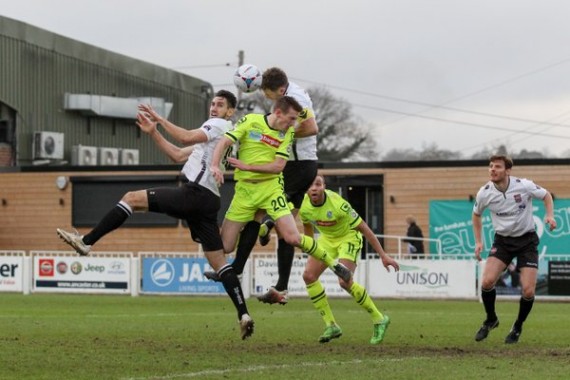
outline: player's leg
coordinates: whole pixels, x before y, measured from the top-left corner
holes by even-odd
[[[239,234],[246,222],[241,222],[230,220],[225,218],[222,224],[221,231],[221,235],[223,243],[225,254],[230,253],[234,251],[236,247],[237,241],[239,237]]]
[[[522,332],[523,323],[525,322],[532,309],[534,303],[538,269],[537,268],[529,267],[522,267],[520,270],[520,279],[522,291],[520,300],[519,301],[519,308],[518,315],[509,333],[505,339],[505,343],[517,343]]]
[[[224,253],[230,253],[235,250],[239,235],[245,225],[249,222],[255,219],[255,215],[259,208],[256,206],[257,202],[255,185],[238,181],[235,186],[235,192],[231,202],[225,215],[221,230],[221,234],[224,246]]]
[[[327,267],[323,262],[309,256],[303,275],[303,279],[306,285],[310,300],[315,308],[321,316],[325,324],[325,331],[319,338],[319,342],[325,343],[333,339],[338,338],[342,335],[342,330],[336,323],[335,319],[327,299],[326,292],[319,279],[320,275],[325,271]]]
[[[240,331],[242,339],[246,339],[253,334],[254,323],[248,311],[240,282],[238,277],[231,265],[227,263],[222,249],[215,251],[205,251],[205,255],[213,269],[215,270],[227,293],[237,311],[239,324],[240,324]]]
[[[346,281],[350,280],[352,273],[342,264],[335,261],[325,250],[321,248],[313,238],[299,233],[294,219],[292,215],[289,213],[275,218],[277,228],[283,236],[284,240],[289,244],[298,247],[304,252],[323,262],[338,276]]]
[[[507,344],[517,343],[522,332],[522,327],[524,323],[531,311],[534,303],[537,280],[538,272],[538,249],[539,239],[536,233],[532,232],[517,238],[516,243],[521,245],[516,249],[521,252],[517,257],[517,266],[520,271],[521,297],[519,303],[519,310],[517,318],[505,340]]]
[[[81,236],[75,232],[69,232],[61,229],[57,229],[57,233],[63,241],[71,246],[81,255],[87,255],[90,251],[92,246],[105,235],[118,228],[132,215],[133,211],[139,211],[143,212],[148,211],[148,197],[147,190],[139,190],[126,193],[118,203],[110,210],[105,215],[99,222],[88,234]]]
[[[486,314],[486,318],[475,337],[475,341],[480,341],[486,338],[491,330],[499,326],[499,321],[495,311],[496,293],[495,285],[501,273],[505,270],[507,265],[497,257],[489,257],[486,261],[483,273],[481,287],[481,296]]]
[[[288,287],[289,280],[295,254],[295,247],[292,245],[287,243],[284,239],[280,238],[278,241],[277,251],[278,279],[275,285],[275,289],[279,291],[286,291]]]
[[[303,201],[305,194],[316,177],[318,170],[318,165],[317,161],[288,161],[283,172],[284,184],[284,189],[291,212],[295,219]],[[289,244],[280,236],[277,247],[278,261],[278,280],[275,286],[275,290],[282,291],[287,290],[295,253],[295,249],[293,245]]]
[[[285,291],[288,289],[288,285],[293,263],[295,252],[295,247],[292,245],[287,243],[283,238],[279,237],[277,248],[278,272],[278,279],[276,285],[274,286],[277,291]],[[292,212],[293,217],[297,217],[298,209],[293,209]]]
[[[258,236],[260,224],[260,221],[266,214],[264,210],[259,210],[256,214],[255,220],[248,222],[240,233],[239,240],[238,240],[235,258],[232,265],[237,274],[241,274],[250,255],[256,243]]]
[[[242,339],[245,339],[253,334],[253,321],[250,316],[247,308],[240,282],[233,268],[227,263],[223,248],[223,244],[217,220],[217,216],[220,206],[220,199],[216,195],[197,186],[193,186],[189,191],[189,200],[186,204],[186,219],[193,240],[201,244],[210,265],[218,274],[223,285],[237,312],[241,335]]]
[[[385,334],[390,322],[390,318],[386,315],[383,315],[376,306],[364,286],[360,284],[352,279],[347,282],[339,279],[340,286],[351,295],[357,304],[369,314],[373,325],[373,334],[370,340],[370,344],[378,344],[382,342]],[[340,244],[337,244],[336,250],[338,254],[339,261],[353,272],[356,270],[357,262],[363,247],[363,236],[358,232],[357,234],[347,236]],[[327,240],[320,239],[327,252],[333,250],[328,248]]]

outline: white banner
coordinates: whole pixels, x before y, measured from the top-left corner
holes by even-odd
[[[263,258],[255,257],[253,267],[253,294],[258,295],[265,293],[270,286],[274,286],[278,280],[277,259],[273,254],[272,257]],[[302,277],[307,260],[306,258],[296,257],[294,261],[289,282],[288,291],[290,296],[299,296],[308,297],[305,284]],[[338,297],[351,297],[348,293],[341,288],[338,282],[338,278],[331,270],[326,269],[320,277],[320,281],[325,289],[327,296]],[[360,269],[358,266],[355,275],[355,279],[359,279]]]
[[[0,292],[23,292],[23,272],[24,268],[23,264],[24,256],[0,256]]]
[[[369,260],[368,265],[368,290],[371,297],[426,298],[469,298],[476,297],[476,268],[477,262],[473,260],[399,260],[400,271],[396,273],[392,270],[389,274],[378,260]]]
[[[94,257],[58,256],[46,256],[36,255],[34,259],[34,269],[33,290],[44,292],[69,292],[102,293],[130,293],[130,282],[131,262],[130,258],[120,257]]]

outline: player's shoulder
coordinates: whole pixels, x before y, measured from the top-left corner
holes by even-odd
[[[494,185],[492,181],[488,181],[488,182],[484,184],[484,185],[480,187],[479,192],[480,193],[484,193],[493,191],[495,189]]]
[[[329,189],[325,189],[324,191],[327,197],[331,199],[337,199],[342,197],[337,193]]]
[[[227,130],[231,129],[232,125],[231,121],[226,119],[215,117],[207,120],[203,123],[201,127],[207,130],[211,130],[213,128]]]
[[[341,195],[331,190],[327,189],[325,189],[325,192],[326,198],[328,201],[338,205],[344,203],[348,203]]]
[[[534,183],[531,179],[515,177],[511,176],[510,178],[512,183],[525,185],[528,184],[532,184]]]
[[[264,119],[266,115],[260,114],[251,113],[249,114],[244,115],[237,121],[236,126],[253,122],[257,122]]]
[[[538,190],[543,191],[541,190],[545,190],[538,185],[533,181],[533,180],[525,178],[515,178],[515,183],[516,183],[518,187],[523,187],[529,191],[533,191]],[[512,176],[511,179],[513,179]]]
[[[285,95],[293,97],[303,108],[312,108],[312,102],[310,96],[307,91],[295,83],[293,82],[289,82],[289,86],[287,88]]]

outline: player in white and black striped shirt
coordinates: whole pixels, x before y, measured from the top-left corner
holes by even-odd
[[[210,172],[213,152],[219,140],[233,126],[229,120],[235,111],[237,100],[234,94],[228,91],[222,90],[216,93],[210,105],[210,118],[198,128],[189,130],[177,126],[162,117],[148,105],[141,105],[137,117],[137,124],[141,130],[151,136],[159,148],[175,162],[186,162],[182,170],[189,182],[179,187],[161,187],[127,192],[116,206],[110,210],[90,232],[84,236],[57,228],[58,236],[82,255],[87,255],[95,243],[104,236],[123,225],[133,212],[157,212],[187,221],[193,240],[200,243],[211,266],[219,273],[220,279],[237,310],[242,340],[253,334],[253,321],[249,315],[239,280],[232,266],[227,264],[223,251],[223,246],[217,221],[217,215],[220,208],[220,193],[216,181]],[[157,124],[162,125],[164,131],[184,146],[179,147],[167,141],[157,128]]]

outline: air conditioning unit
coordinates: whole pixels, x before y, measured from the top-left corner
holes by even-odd
[[[99,152],[98,159],[99,165],[118,165],[119,163],[119,148],[101,147],[99,148]]]
[[[40,131],[38,132],[34,132],[33,141],[33,159],[63,159],[64,155],[64,133]]]
[[[123,165],[138,165],[139,163],[139,150],[137,149],[122,149],[120,153],[120,164]]]
[[[76,145],[72,147],[72,165],[77,166],[97,166],[97,147],[91,146]]]

